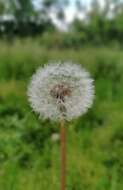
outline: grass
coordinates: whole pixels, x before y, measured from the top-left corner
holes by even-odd
[[[0,133],[0,190],[37,190],[42,189],[55,190],[59,189],[60,168],[59,151],[59,141],[54,143],[51,139],[52,133],[58,133],[59,129],[57,124],[46,121],[39,121],[38,116],[33,113],[32,112],[29,106],[26,93],[29,80],[32,75],[38,67],[43,65],[50,61],[71,60],[81,64],[90,71],[95,80],[96,96],[93,108],[85,115],[75,120],[68,124],[67,133],[68,162],[67,175],[67,190],[123,190],[123,184],[122,180],[123,170],[123,148],[123,119],[122,115],[123,99],[123,91],[122,87],[123,83],[123,79],[122,75],[123,71],[123,55],[121,49],[107,48],[95,48],[89,47],[77,50],[73,49],[45,49],[38,43],[31,40],[27,40],[22,42],[18,40],[11,45],[6,43],[1,42],[0,47]]]

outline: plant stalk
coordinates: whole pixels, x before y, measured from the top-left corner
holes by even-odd
[[[66,188],[66,133],[65,122],[63,119],[60,123],[60,134],[61,148],[61,190],[65,190]]]

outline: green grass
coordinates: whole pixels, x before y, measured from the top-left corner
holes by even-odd
[[[47,190],[55,190],[60,189],[60,173],[59,142],[52,142],[51,137],[53,133],[59,132],[59,128],[57,124],[46,121],[39,121],[38,116],[33,113],[28,103],[26,94],[28,82],[29,82],[30,78],[37,68],[51,61],[68,60],[82,64],[85,68],[89,70],[95,81],[96,96],[93,108],[85,115],[75,120],[68,124],[67,133],[67,147],[68,151],[67,162],[67,190],[123,190],[123,183],[122,179],[123,171],[123,119],[122,115],[123,99],[123,55],[121,49],[95,48],[90,47],[78,50],[72,49],[61,50],[55,49],[45,49],[38,43],[31,40],[28,40],[21,42],[19,40],[12,44],[13,45],[1,42],[0,47],[0,190],[37,190],[42,189]]]

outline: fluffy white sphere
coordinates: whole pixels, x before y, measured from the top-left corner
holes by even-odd
[[[91,106],[93,102],[94,94],[94,88],[93,81],[90,77],[89,73],[84,70],[81,66],[77,64],[69,63],[63,62],[65,63],[52,63],[43,67],[44,68],[39,68],[36,73],[33,76],[28,88],[28,93],[29,101],[31,104],[31,106],[35,112],[39,113],[39,116],[44,119],[48,118],[55,121],[59,120],[63,118],[69,121],[70,120],[79,116],[80,116],[86,112]]]

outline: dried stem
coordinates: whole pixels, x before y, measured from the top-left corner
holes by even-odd
[[[60,130],[61,144],[61,190],[65,190],[66,188],[66,132],[65,123],[63,119],[60,123],[60,128],[61,132]]]

